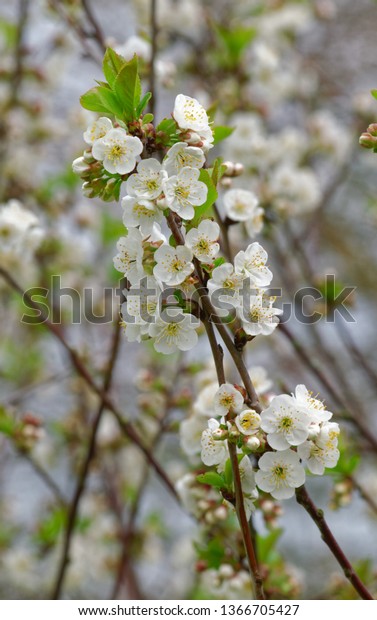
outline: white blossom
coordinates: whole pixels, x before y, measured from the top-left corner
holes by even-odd
[[[92,145],[99,139],[104,138],[111,129],[113,129],[113,125],[110,119],[106,117],[101,117],[90,125],[84,133],[83,136],[84,140],[87,144]]]
[[[265,265],[268,259],[268,254],[260,244],[256,242],[254,242],[247,247],[245,251],[239,251],[235,257],[234,262],[236,272],[242,274],[244,278],[249,277],[251,284],[259,287],[268,286],[271,282],[273,275],[269,268]]]
[[[159,315],[162,291],[162,288],[153,276],[148,276],[140,281],[132,284],[128,291],[123,291],[126,297],[126,301],[122,306],[122,316],[124,321],[128,323],[147,326],[145,333],[147,332],[150,323],[154,322],[155,318]]]
[[[195,168],[199,169],[202,168],[205,162],[205,157],[202,149],[194,146],[190,146],[185,142],[178,142],[170,148],[163,162],[163,167],[170,176],[176,175],[185,167]]]
[[[18,200],[11,200],[4,204],[0,205],[0,263],[9,266],[15,261],[19,259],[27,260],[38,247],[41,243],[44,236],[44,232],[36,215],[27,209]]]
[[[92,148],[92,154],[95,159],[103,161],[103,165],[106,170],[111,173],[117,173],[122,175],[130,172],[135,168],[137,156],[143,152],[143,145],[139,138],[133,136],[129,136],[125,130],[121,128],[115,128],[107,132],[105,136],[95,141]]]
[[[191,455],[199,454],[201,450],[201,439],[203,431],[207,428],[207,419],[201,416],[194,415],[184,420],[180,423],[180,442],[182,449],[186,454]]]
[[[216,465],[221,466],[224,464],[228,457],[228,453],[226,445],[226,441],[217,440],[213,438],[213,433],[217,431],[220,427],[220,423],[215,419],[212,418],[208,420],[208,428],[203,431],[201,439],[201,459],[205,465],[210,466]]]
[[[199,392],[193,406],[194,413],[197,415],[204,416],[208,418],[213,417],[216,413],[214,407],[214,399],[218,389],[218,385],[217,381],[214,381],[202,388]]]
[[[335,467],[338,461],[340,453],[336,446],[330,443],[330,445],[326,447],[322,447],[313,441],[308,441],[297,447],[298,454],[302,460],[306,461],[306,464],[310,472],[317,475],[323,475],[325,468],[331,468]]]
[[[191,228],[186,235],[185,245],[190,248],[196,258],[200,261],[206,263],[211,263],[215,258],[219,251],[220,247],[218,240],[220,233],[219,225],[215,222],[206,218],[199,224],[198,228]]]
[[[167,174],[157,159],[153,158],[149,158],[139,162],[136,173],[130,175],[126,183],[126,188],[129,195],[142,199],[152,200],[158,198],[162,192],[162,183],[167,178]]]
[[[227,216],[234,221],[245,222],[255,216],[255,213],[259,203],[257,196],[253,192],[242,189],[230,189],[224,194],[223,201],[225,211]]]
[[[131,196],[127,196],[122,199],[121,205],[123,209],[123,223],[128,228],[140,227],[140,231],[145,238],[152,233],[155,223],[163,222],[163,213],[155,203],[149,200],[136,198]]]
[[[208,281],[207,286],[212,299],[215,293],[216,295],[216,303],[214,304],[216,308],[223,308],[224,304],[233,306],[234,307],[238,307],[240,300],[240,290],[244,280],[244,276],[236,272],[233,265],[230,263],[225,263],[213,269],[211,278]],[[216,292],[221,290],[221,294]]]
[[[117,243],[118,254],[113,259],[115,269],[122,273],[132,283],[138,282],[144,276],[144,271],[142,262],[143,254],[143,237],[140,231],[135,228],[133,228],[128,231],[128,235],[124,237],[121,237]]]
[[[269,186],[275,204],[278,209],[290,214],[298,214],[315,209],[319,202],[321,197],[321,192],[317,178],[313,172],[307,168],[297,168],[288,164],[283,164],[275,170],[271,176]]]
[[[174,317],[164,317],[166,316],[157,317],[156,322],[151,324],[149,328],[149,335],[154,338],[154,346],[155,350],[161,353],[166,354],[174,353],[178,350],[185,351],[192,349],[197,344],[198,338],[196,331],[199,325],[198,319],[190,314],[184,314],[181,312],[177,312]]]
[[[217,391],[214,400],[214,406],[216,414],[220,416],[224,416],[231,410],[236,413],[240,412],[244,404],[244,399],[242,395],[233,385],[228,383],[224,383]]]
[[[169,245],[164,244],[157,249],[154,255],[156,262],[153,272],[156,278],[169,285],[176,285],[181,283],[191,274],[194,269],[194,266],[192,262],[192,253],[190,249],[184,246],[178,246],[175,248]]]
[[[294,495],[294,489],[300,487],[305,483],[305,471],[300,462],[299,456],[293,450],[287,450],[276,452],[268,452],[262,455],[258,463],[259,470],[255,474],[256,485],[262,490],[271,494],[276,499],[288,499]]]
[[[296,446],[303,443],[308,437],[311,419],[309,415],[295,405],[294,399],[288,395],[280,395],[273,398],[268,408],[263,411],[261,415],[261,427],[267,434],[267,440],[270,446],[276,450],[285,450],[291,446]]]
[[[273,384],[271,380],[268,376],[267,372],[265,368],[260,366],[253,366],[248,369],[248,372],[253,384],[256,391],[259,396],[263,395],[270,390]]]
[[[236,416],[235,423],[239,431],[244,435],[253,435],[258,431],[261,424],[261,417],[255,410],[251,409],[246,409]]]
[[[200,171],[196,168],[184,167],[179,173],[164,181],[163,186],[167,205],[170,209],[178,214],[184,219],[190,220],[194,217],[195,213],[194,207],[202,205],[206,201],[208,193],[207,185],[199,180]]]
[[[241,307],[237,309],[237,313],[242,322],[243,328],[246,333],[251,336],[264,335],[270,335],[275,329],[279,322],[278,316],[282,313],[282,309],[272,307],[276,297],[268,297],[262,289],[257,295],[251,295],[248,304],[243,303]]]
[[[209,129],[209,120],[206,112],[204,108],[196,99],[181,94],[176,97],[174,108],[173,115],[180,129],[192,130],[200,134]]]
[[[328,420],[332,417],[332,413],[327,410],[323,402],[313,397],[313,393],[308,390],[305,385],[300,384],[296,388],[294,397],[298,405],[308,412],[311,416],[313,422],[323,422]]]

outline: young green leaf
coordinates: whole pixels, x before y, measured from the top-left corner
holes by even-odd
[[[135,120],[137,116],[136,110],[140,102],[141,94],[141,85],[140,78],[138,74],[138,60],[136,54],[131,61],[123,65],[114,82],[113,89],[122,108],[123,113],[123,117],[127,122]]]
[[[225,488],[226,486],[225,480],[223,479],[221,475],[220,475],[215,472],[206,472],[206,473],[198,475],[196,480],[200,483],[208,485],[217,488]]]
[[[218,197],[218,193],[211,177],[208,171],[203,168],[200,172],[199,180],[205,183],[208,189],[207,199],[204,204],[195,208],[195,215],[193,219],[189,222],[187,226],[187,230],[197,227],[203,218],[212,216],[212,207]]]
[[[96,112],[111,114],[118,117],[122,115],[122,107],[114,93],[108,88],[102,85],[89,89],[80,99],[81,105],[86,109]]]
[[[233,133],[234,129],[235,128],[224,126],[218,126],[213,128],[214,142],[215,146],[217,144],[228,137]]]
[[[117,76],[122,68],[126,63],[126,60],[112,49],[108,48],[105,53],[103,61],[103,72],[106,79],[111,88],[113,87]]]
[[[148,91],[143,97],[140,102],[138,106],[136,111],[137,113],[137,117],[139,118],[143,112],[146,107],[152,96],[152,93]]]
[[[156,142],[165,146],[170,146],[179,140],[176,134],[177,129],[177,125],[174,119],[164,118],[159,124],[156,128]]]
[[[371,91],[372,96],[376,99],[377,99],[377,89],[375,89]]]

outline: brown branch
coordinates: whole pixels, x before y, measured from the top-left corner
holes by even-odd
[[[106,45],[105,38],[100,27],[98,22],[95,17],[90,4],[89,0],[81,0],[83,10],[87,18],[93,29],[93,37],[98,43],[100,47],[102,52],[106,52]]]
[[[82,465],[80,473],[69,509],[64,534],[62,555],[60,561],[56,581],[53,588],[52,599],[59,599],[62,591],[66,570],[68,566],[70,550],[81,499],[84,493],[91,464],[96,454],[96,445],[97,435],[102,417],[106,409],[103,398],[100,403],[92,425],[86,456]],[[113,378],[113,374],[119,350],[121,328],[118,321],[115,326],[114,334],[106,372],[103,384],[103,393],[107,394],[110,390]]]
[[[255,390],[241,356],[235,347],[226,329],[221,323],[209,299],[208,292],[204,285],[203,276],[200,262],[194,257],[195,270],[199,283],[196,288],[202,303],[204,314],[202,320],[206,330],[214,361],[219,385],[226,383],[223,362],[223,352],[216,339],[213,326],[213,319],[217,318],[216,326],[224,342],[236,363],[237,367],[241,369],[240,376],[245,375],[245,388],[254,401],[259,404]],[[265,600],[263,588],[263,583],[259,569],[244,506],[243,494],[236,445],[228,442],[228,446],[233,474],[235,492],[235,508],[240,527],[255,593],[258,600]],[[166,220],[178,245],[184,244],[184,239],[179,226],[179,221],[171,212]]]
[[[350,562],[336,540],[324,518],[323,511],[317,508],[307,492],[305,485],[296,490],[296,500],[308,513],[321,533],[321,537],[342,568],[345,576],[363,600],[375,600],[371,594],[355,572]]]
[[[53,494],[58,503],[64,508],[68,507],[67,506],[67,502],[64,496],[59,487],[55,481],[51,476],[33,457],[29,452],[22,450],[18,450],[20,456],[26,460],[41,480],[43,481]]]

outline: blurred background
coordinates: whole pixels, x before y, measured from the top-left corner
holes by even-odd
[[[185,509],[179,506],[109,411],[101,411],[99,399],[74,366],[68,351],[47,327],[20,323],[26,309],[15,286],[51,288],[51,276],[60,275],[62,287],[93,290],[94,314],[102,314],[105,287],[116,289],[119,275],[111,266],[116,242],[123,230],[119,206],[85,198],[71,162],[85,149],[82,134],[94,117],[80,107],[79,97],[101,77],[101,60],[107,45],[129,58],[138,53],[147,90],[150,79],[152,25],[150,0],[15,0],[11,3],[0,0],[0,267],[12,275],[12,283],[0,275],[0,596],[4,599],[48,598],[54,595],[79,599],[156,599],[246,598],[250,595],[233,515],[216,520],[211,502],[199,505],[203,496],[184,475],[199,468],[199,457],[188,450],[179,428],[183,419],[195,416],[195,404],[215,377],[206,342],[185,357],[159,357],[148,344],[129,343],[119,333],[117,317],[105,324],[93,324],[83,316],[75,322],[70,298],[64,297],[60,337],[80,354],[95,381],[102,385],[113,365],[111,395],[125,419],[130,421],[179,489]],[[307,304],[306,311],[322,311],[323,319],[311,326],[291,317],[268,338],[260,338],[248,346],[248,364],[262,396],[293,390],[301,382],[321,397],[342,427],[342,458],[326,478],[309,478],[308,486],[319,505],[325,508],[331,527],[366,582],[376,593],[377,427],[376,234],[377,230],[376,157],[359,147],[358,137],[377,116],[377,103],[369,93],[377,84],[376,24],[377,6],[373,0],[348,1],[157,0],[157,55],[155,59],[156,117],[170,116],[177,93],[189,94],[216,112],[216,123],[236,127],[231,136],[216,147],[216,155],[244,165],[245,173],[234,180],[225,177],[223,191],[231,186],[255,190],[263,210],[263,227],[257,238],[269,253],[274,285],[284,290],[278,305],[292,300],[301,286],[316,286],[323,299]],[[281,506],[261,499],[255,518],[261,563],[265,562],[269,598],[354,598],[313,524],[292,498]],[[34,228],[31,242],[8,249],[8,209],[24,209],[25,228]],[[357,287],[345,303],[355,320],[348,324],[336,310],[338,295],[344,286]],[[243,226],[231,229],[233,247],[243,247],[251,233]],[[89,452],[94,419],[99,421],[94,458]],[[327,274],[335,274],[335,285],[326,285]],[[59,299],[49,296],[48,304],[53,307]],[[70,518],[74,525],[67,537]]]

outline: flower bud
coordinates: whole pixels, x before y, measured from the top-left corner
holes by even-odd
[[[233,567],[229,564],[222,564],[219,568],[219,570],[218,571],[220,576],[224,578],[230,578],[234,575],[234,571]]]
[[[359,139],[359,143],[362,147],[370,149],[373,148],[377,147],[377,137],[373,136],[369,133],[366,132],[361,135]]]
[[[76,158],[72,163],[72,169],[74,173],[80,175],[89,171],[90,169],[89,165],[88,164],[85,160],[83,156]]]
[[[260,446],[260,442],[258,438],[254,436],[250,436],[252,437],[249,437],[245,444],[249,450],[253,451],[257,450]]]
[[[224,521],[227,517],[228,512],[227,511],[226,507],[222,505],[215,509],[214,513],[213,513],[217,520],[222,521]]]

